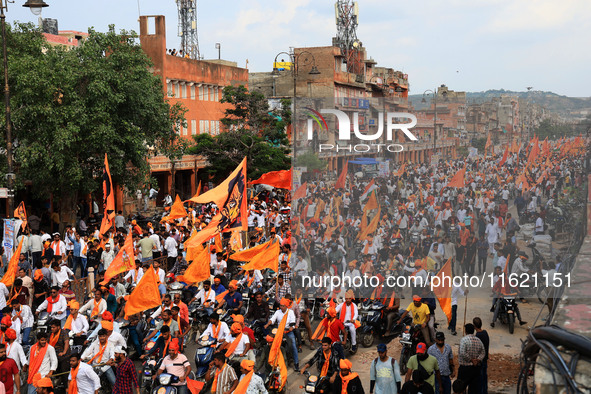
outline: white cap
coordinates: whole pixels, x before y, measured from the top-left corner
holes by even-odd
[[[120,346],[116,346],[114,349],[114,354],[122,354],[127,355],[127,353],[124,347]]]

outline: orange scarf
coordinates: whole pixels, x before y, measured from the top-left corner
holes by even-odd
[[[78,392],[78,388],[76,379],[78,371],[79,371],[79,365],[74,369],[72,369],[70,373],[71,375],[71,380],[68,389],[68,394],[77,394]]]
[[[168,348],[170,343],[171,343],[172,337],[173,336],[169,336],[168,340],[166,342],[165,347],[163,351],[163,356],[162,356],[163,358],[166,357]]]
[[[97,359],[97,363],[100,363],[102,359],[102,357],[106,349],[106,347],[108,343],[104,343],[106,344],[103,346],[99,344],[99,352],[87,363],[92,366],[92,362],[96,359]]]
[[[95,316],[99,314],[99,311],[100,301],[97,302],[94,298],[93,300],[93,304],[94,306],[91,313],[91,316]]]
[[[51,248],[52,249],[53,249],[55,257],[56,256],[61,257],[61,249],[59,246],[59,242],[53,241],[50,246]],[[57,246],[57,251],[56,249]]]
[[[52,297],[48,297],[47,300],[48,304],[47,305],[47,312],[50,313],[51,313],[53,308],[53,304],[59,301],[59,299],[60,295],[58,293],[58,295],[54,300]]]
[[[61,329],[55,334],[51,334],[49,339],[49,343],[53,348],[56,345],[59,339],[61,331]]]
[[[230,357],[234,352],[241,340],[243,334],[241,332],[233,341],[228,348],[226,353],[225,355],[226,357]]]
[[[328,376],[327,375],[330,362],[331,354],[331,349],[330,351],[329,349],[328,354],[325,352],[323,352],[325,357],[325,361],[323,365],[321,370],[320,377]]]
[[[73,318],[74,318],[72,314],[70,314],[67,319],[65,324],[63,328],[69,330],[73,329],[72,328],[72,326]]]
[[[345,321],[346,315],[346,311],[347,305],[345,302],[341,308],[339,319],[344,323]],[[354,316],[354,307],[353,303],[351,303],[350,308],[350,317],[351,321],[353,320]]]
[[[224,365],[217,371],[216,371],[215,375],[212,385],[211,393],[215,394],[217,390],[217,387],[218,377],[225,368],[226,366],[225,362]]]
[[[342,387],[341,394],[347,394],[347,388],[349,381],[359,376],[358,375],[357,373],[351,373],[351,371],[348,375],[343,377],[341,373],[339,373],[342,383]]]
[[[249,386],[251,380],[254,373],[254,369],[247,374],[245,376],[239,383],[236,388],[233,392],[233,394],[245,394]]]
[[[334,342],[338,342],[340,341],[340,337],[334,338],[331,337],[332,332],[331,331],[331,327],[337,320],[338,319],[333,319],[331,322],[330,318],[327,322],[327,326],[326,335],[328,335],[332,341],[333,340]]]
[[[179,329],[179,336],[183,336],[183,333],[181,323],[181,321],[180,314],[177,318],[177,322]]]
[[[212,334],[213,338],[218,339],[218,336],[221,329],[221,324],[219,321],[218,324],[214,326],[213,325]]]
[[[38,371],[40,367],[45,355],[48,348],[47,344],[43,348],[39,349],[38,343],[35,343],[30,350],[30,362],[28,378],[27,380],[28,384],[33,384],[33,378]]]
[[[326,326],[324,324],[325,319],[328,323],[328,318],[324,318],[320,323],[314,333],[313,332],[312,340],[318,340],[322,338],[325,330],[326,330]]]

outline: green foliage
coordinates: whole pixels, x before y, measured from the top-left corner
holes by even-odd
[[[472,146],[478,149],[479,153],[483,153],[486,145],[487,138],[474,138],[476,139],[472,139]]]
[[[568,137],[571,136],[578,135],[578,131],[573,125],[569,124],[565,124],[555,123],[548,119],[544,119],[535,130],[535,133],[538,137],[540,141],[548,137],[549,140],[553,140],[558,139],[564,136]]]
[[[316,153],[312,152],[308,152],[301,154],[297,155],[296,160],[296,166],[301,167],[307,167],[307,171],[312,171],[317,170],[321,171],[325,169],[327,165],[327,162],[319,158]]]
[[[14,137],[18,144],[15,149],[15,161],[18,181],[32,180],[35,192],[40,195],[51,193],[64,196],[92,192],[100,188],[104,154],[107,152],[113,181],[132,190],[146,182],[149,176],[149,167],[146,159],[149,153],[178,154],[178,131],[184,123],[184,109],[178,105],[171,106],[165,99],[161,78],[151,73],[152,63],[139,46],[136,33],[123,31],[118,35],[112,26],[106,34],[89,29],[89,38],[81,45],[70,49],[49,46],[39,30],[30,24],[17,24],[8,32],[10,89]]]
[[[189,153],[202,155],[206,157],[209,164],[207,170],[217,181],[226,178],[242,160],[246,155],[248,176],[251,179],[256,179],[266,172],[286,169],[290,168],[289,143],[285,130],[291,121],[290,100],[281,101],[281,108],[271,111],[267,99],[261,94],[257,92],[249,92],[243,85],[236,87],[228,86],[223,89],[222,97],[220,101],[232,105],[225,112],[225,117],[220,120],[224,128],[221,133],[215,136],[207,134],[201,134],[194,136],[195,144],[189,148]]]

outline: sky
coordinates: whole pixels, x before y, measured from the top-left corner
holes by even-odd
[[[370,56],[380,65],[408,73],[411,94],[419,94],[443,84],[456,91],[482,91],[490,89],[525,91],[527,87],[573,97],[589,97],[591,89],[591,79],[588,74],[591,61],[591,0],[425,0],[417,1],[359,0],[359,25],[357,34]],[[333,0],[232,0],[228,1],[197,1],[200,52],[206,58],[217,58],[216,43],[221,43],[221,58],[237,62],[240,67],[248,66],[250,72],[271,71],[275,55],[292,47],[329,46],[336,33]],[[88,31],[89,26],[105,32],[112,23],[117,30],[123,29],[139,31],[138,15],[165,15],[167,25],[167,48],[178,47],[176,2],[172,0],[45,0],[50,6],[43,9],[42,17],[58,19],[60,30]],[[26,0],[16,0],[7,11],[7,21],[36,22],[38,17],[22,6]]]

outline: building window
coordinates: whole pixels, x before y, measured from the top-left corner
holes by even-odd
[[[197,133],[197,129],[196,120],[191,120],[191,133],[192,135],[196,135]]]
[[[208,120],[205,120],[204,123],[205,130],[204,131],[205,133],[209,133],[210,131],[210,127],[209,127],[210,125]]]
[[[215,87],[214,90],[215,97],[214,101],[218,102],[219,100],[219,87]]]
[[[203,91],[204,89],[202,84],[200,87],[199,85],[199,100],[201,100],[202,102],[203,98]]]
[[[179,98],[180,97],[179,88],[179,84],[180,83],[176,82],[174,84],[174,93],[173,97],[175,98]]]
[[[186,84],[182,83],[180,86],[180,92],[181,98],[185,99],[187,97],[186,92]]]
[[[195,100],[195,87],[193,84],[190,88],[191,99],[194,100]]]
[[[204,90],[203,100],[206,101],[210,100],[209,99],[209,88],[207,87],[205,87]]]
[[[172,82],[170,80],[167,84],[167,96],[172,97],[174,97],[173,86]]]

